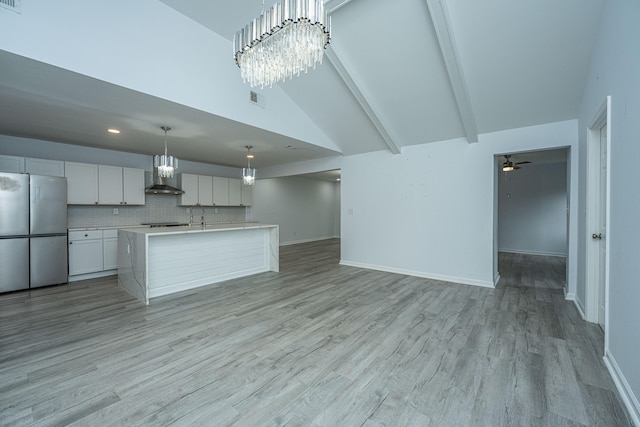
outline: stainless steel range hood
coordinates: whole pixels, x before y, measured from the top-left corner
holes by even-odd
[[[156,194],[177,195],[184,194],[184,191],[177,188],[171,186],[166,183],[166,179],[159,176],[157,172],[157,168],[153,168],[153,185],[145,189],[145,194]]]

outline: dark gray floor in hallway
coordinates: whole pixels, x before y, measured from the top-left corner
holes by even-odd
[[[584,322],[571,302],[563,300],[564,259],[501,253],[499,264],[502,278],[496,289],[468,286],[338,265],[339,239],[281,247],[281,273],[270,272],[153,300],[151,306],[144,306],[118,288],[114,277],[0,296],[0,425],[72,425],[348,426],[631,426],[602,360],[603,336],[598,326]]]

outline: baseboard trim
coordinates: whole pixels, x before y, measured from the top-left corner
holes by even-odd
[[[586,316],[583,309],[580,304],[580,302],[575,298],[575,294],[573,300],[574,304],[578,311],[581,317],[584,321],[588,321],[586,319]]]
[[[565,258],[568,256],[564,253],[542,252],[532,251],[513,249],[498,249],[498,252],[511,253],[515,254],[530,255],[546,256],[559,257]]]
[[[493,289],[496,286],[490,281],[485,281],[459,277],[427,273],[423,272],[384,266],[363,263],[341,260],[340,265],[362,268],[406,275],[430,279],[454,283],[484,287]]]
[[[501,277],[499,273],[497,273],[494,279],[494,283],[493,286],[494,288],[498,285],[500,278]]]
[[[296,241],[280,242],[280,246],[285,246],[303,243],[307,243],[312,242],[326,240],[340,238],[340,236],[326,236],[322,237],[319,237],[307,239],[297,240]]]
[[[637,399],[623,374],[620,369],[612,354],[607,350],[603,358],[604,362],[625,405],[633,423],[636,427],[640,427],[640,404]]]
[[[575,293],[571,293],[567,292],[566,288],[567,287],[563,288],[565,299],[566,300],[571,301],[575,301],[576,297]]]
[[[104,277],[113,275],[117,275],[117,269],[111,269],[113,270],[108,270],[92,273],[83,274],[71,276],[68,276],[68,283],[79,281],[96,278]]]

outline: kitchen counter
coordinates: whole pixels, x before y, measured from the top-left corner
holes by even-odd
[[[254,223],[216,223],[212,224],[174,227],[151,227],[119,228],[118,233],[118,285],[147,305],[153,298],[266,271],[279,271],[279,229],[277,225]]]

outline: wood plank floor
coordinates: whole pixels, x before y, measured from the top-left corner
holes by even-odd
[[[118,288],[114,277],[0,296],[0,425],[24,425],[289,426],[631,426],[602,360],[603,337],[598,327],[581,320],[573,304],[562,299],[563,259],[503,254],[500,258],[501,281],[496,290],[339,266],[339,240],[328,240],[281,248],[281,273],[265,273],[155,300],[146,307]]]

